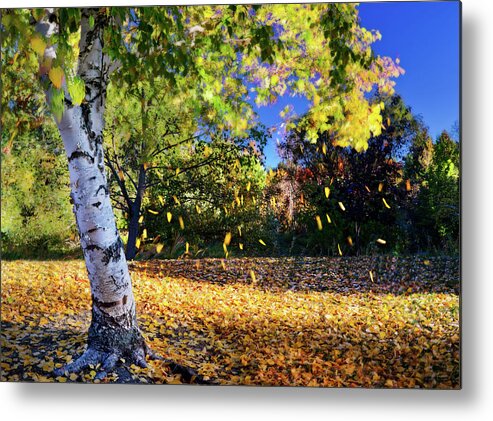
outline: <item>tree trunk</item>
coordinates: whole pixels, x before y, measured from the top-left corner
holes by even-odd
[[[126,256],[127,260],[133,260],[137,253],[136,241],[139,233],[139,220],[142,202],[144,196],[145,190],[146,173],[142,164],[139,170],[139,174],[136,197],[135,201],[131,205],[129,210],[128,233],[128,238],[126,252]]]
[[[113,368],[121,357],[131,363],[146,367],[145,357],[147,349],[136,319],[136,308],[131,281],[121,239],[117,230],[110,198],[104,163],[103,139],[104,115],[109,68],[109,60],[103,53],[103,33],[108,17],[97,9],[82,9],[80,49],[77,73],[85,83],[86,91],[85,99],[79,107],[71,103],[66,93],[65,107],[61,120],[57,123],[65,147],[70,175],[71,198],[91,287],[92,303],[92,319],[88,335],[87,351],[77,360],[56,372],[56,374],[79,371],[88,365],[101,363],[103,371],[100,375]],[[46,17],[36,25],[36,29],[48,37],[56,31],[54,20],[49,12]],[[54,48],[44,54],[56,55]],[[90,15],[95,20],[91,28]]]

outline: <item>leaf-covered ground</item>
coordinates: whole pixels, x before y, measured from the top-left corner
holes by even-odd
[[[459,331],[458,260],[446,258],[359,258],[284,258],[176,260],[132,263],[131,268],[141,327],[151,347],[165,357],[193,368],[205,378],[219,384],[357,387],[459,388]],[[2,263],[2,328],[1,381],[93,382],[97,367],[66,377],[53,377],[52,371],[83,352],[90,319],[90,289],[83,261],[13,261]],[[148,370],[131,366],[129,371],[121,367],[101,382],[181,383],[181,376],[172,374],[165,362],[151,361]]]

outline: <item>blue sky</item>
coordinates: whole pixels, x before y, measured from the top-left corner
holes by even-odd
[[[437,137],[442,130],[449,130],[459,118],[459,2],[453,1],[437,2],[387,2],[361,3],[359,7],[360,23],[365,28],[379,30],[383,38],[372,45],[376,54],[400,59],[400,64],[407,72],[396,80],[396,92],[400,94],[415,113],[422,116],[433,138]],[[269,107],[262,107],[257,110],[263,123],[268,126],[275,124],[280,121],[279,113],[287,104],[292,103],[299,115],[307,109],[306,101],[287,97],[279,100],[277,104]],[[265,150],[267,166],[275,167],[280,160],[276,151],[276,141],[272,138]]]

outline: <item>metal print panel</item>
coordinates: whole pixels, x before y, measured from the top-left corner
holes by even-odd
[[[10,382],[118,383],[448,389],[460,389],[459,269],[460,257],[460,177],[459,66],[460,2],[401,2],[395,3],[327,3],[30,9],[1,9],[2,138],[1,223],[2,254],[1,381]]]

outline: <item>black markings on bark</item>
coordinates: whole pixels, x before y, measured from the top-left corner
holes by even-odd
[[[70,162],[75,159],[79,158],[83,158],[87,159],[92,165],[94,162],[94,157],[89,154],[88,152],[84,151],[77,149],[79,150],[76,150],[69,156],[68,161]]]
[[[95,176],[93,176],[89,178],[89,181],[92,181],[96,179],[98,177]]]
[[[101,204],[101,202],[99,201],[94,203],[93,202],[92,206],[97,207],[99,207]]]
[[[128,282],[126,280],[124,276],[123,276],[119,279],[118,279],[111,275],[110,277],[112,280],[116,288],[114,289],[117,291],[118,291],[127,287],[128,286]],[[126,303],[126,299],[125,297],[125,301]]]
[[[103,250],[103,248],[99,246],[94,244],[90,244],[85,247],[85,250],[90,250],[88,251],[97,250]]]
[[[88,233],[91,233],[96,231],[101,228],[99,227],[95,227],[90,229],[86,232]]]
[[[100,185],[97,190],[95,194],[96,197],[101,189],[103,189],[104,190],[106,195],[110,194],[109,193],[109,190],[107,186],[105,185]]]
[[[116,241],[111,245],[105,249],[103,251],[103,255],[102,262],[107,265],[110,261],[116,262],[120,260],[122,256],[121,257],[121,252],[123,245],[122,241],[121,240],[119,236]]]

